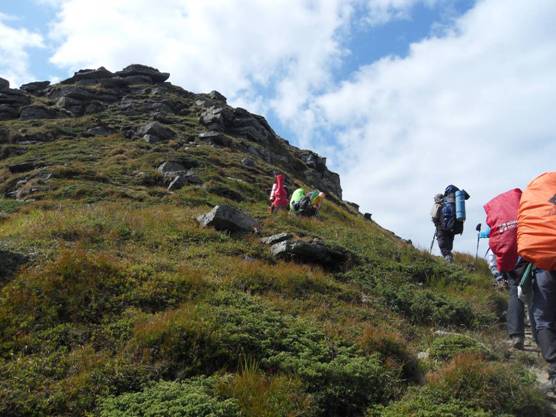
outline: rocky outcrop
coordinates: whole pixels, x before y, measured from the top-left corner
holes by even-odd
[[[267,237],[260,239],[261,243],[268,245],[273,245],[290,239],[293,238],[293,235],[289,233],[284,232],[282,233],[277,234]]]
[[[218,205],[209,212],[198,217],[197,220],[202,227],[207,227],[209,226],[221,231],[238,232],[254,232],[257,228],[257,221],[248,215],[228,205]]]
[[[9,81],[5,79],[0,77],[0,91],[3,91],[9,89],[10,85]]]
[[[142,140],[155,144],[175,140],[175,147],[186,144],[192,146],[205,144],[218,147],[227,147],[250,155],[241,162],[245,168],[265,170],[263,161],[311,188],[316,188],[327,193],[332,201],[341,200],[342,193],[339,176],[326,167],[326,159],[311,151],[297,149],[275,133],[263,116],[250,113],[246,109],[229,107],[226,97],[216,90],[206,94],[195,94],[166,82],[169,75],[149,66],[133,64],[120,71],[113,72],[103,67],[76,71],[72,77],[52,86],[47,80],[24,84],[20,90],[10,89],[7,80],[0,81],[0,120],[18,119],[25,120],[77,117],[105,112],[110,115],[137,118],[133,123],[125,122],[117,127],[105,128],[101,126],[91,127],[82,132],[67,129],[63,135],[45,130],[34,131],[11,132],[11,140],[15,143],[47,142],[58,137],[99,136],[119,132],[129,139]],[[183,134],[183,127],[191,123],[179,116],[196,115],[205,131]],[[176,181],[172,187],[178,187],[186,181],[198,182],[196,177],[189,175]],[[145,114],[151,122],[145,125],[137,124],[136,120],[145,121]]]

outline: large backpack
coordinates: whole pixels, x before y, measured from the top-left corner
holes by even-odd
[[[518,259],[517,246],[517,224],[518,212],[522,191],[517,188],[508,191],[497,196],[484,205],[484,209],[487,215],[486,221],[491,230],[489,238],[489,247],[496,256],[497,262],[497,267],[500,272],[509,272],[514,270]]]
[[[463,221],[458,221],[456,218],[456,212],[455,195],[456,191],[459,191],[459,188],[453,185],[449,185],[446,189],[444,195],[441,212],[440,226],[442,230],[451,232],[455,234],[463,234]]]
[[[539,268],[550,271],[556,270],[556,172],[548,172],[537,177],[528,185],[522,196],[519,208],[517,236],[517,242],[519,255]]]

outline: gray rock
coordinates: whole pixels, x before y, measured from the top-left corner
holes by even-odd
[[[85,106],[84,114],[93,114],[101,112],[105,110],[107,106],[104,104],[100,102],[96,101],[93,101]]]
[[[198,135],[198,138],[203,142],[217,146],[230,146],[232,142],[231,139],[225,136],[221,133],[216,131],[211,131],[207,132],[204,132]]]
[[[15,119],[19,117],[19,108],[6,104],[0,104],[0,120],[8,120]]]
[[[28,93],[35,95],[38,93],[42,92],[50,85],[50,81],[39,81],[35,82],[31,82],[20,86],[20,89]]]
[[[170,74],[168,73],[162,73],[157,69],[147,66],[138,64],[134,64],[128,66],[122,70],[115,73],[120,77],[139,76],[146,76],[150,78],[153,82],[157,83],[161,83],[165,81],[169,78]]]
[[[208,95],[210,98],[214,100],[223,102],[225,104],[227,100],[225,96],[222,95],[222,94],[215,90],[212,90]]]
[[[110,135],[114,133],[113,129],[107,126],[103,125],[99,125],[91,128],[86,131],[87,134],[93,136],[106,136]]]
[[[66,110],[73,116],[81,116],[83,113],[83,103],[79,100],[69,97],[62,97],[56,101],[56,107]]]
[[[187,170],[186,169],[183,165],[178,162],[172,161],[167,161],[163,163],[157,168],[158,172],[164,175],[176,175],[179,173],[185,172]]]
[[[83,69],[76,72],[74,74],[71,78],[61,81],[61,84],[72,84],[82,80],[91,80],[94,82],[98,82],[99,80],[109,78],[114,76],[114,74],[103,67],[96,69]]]
[[[137,133],[138,135],[143,137],[143,139],[150,143],[154,143],[175,138],[176,134],[173,130],[169,128],[164,126],[160,123],[156,121],[148,123],[140,128]]]
[[[226,106],[211,106],[203,111],[200,117],[200,123],[202,124],[211,130],[221,131],[226,129],[231,123],[233,119],[234,115],[233,108]]]
[[[254,160],[250,158],[245,158],[241,160],[242,165],[249,168],[254,168],[256,165]]]
[[[256,220],[240,211],[228,205],[218,205],[212,209],[209,213],[199,216],[197,220],[203,228],[204,227],[211,226],[218,230],[234,232],[252,232],[256,230],[257,226]]]
[[[41,105],[30,105],[22,108],[21,110],[19,118],[23,120],[38,119],[52,119],[58,117],[59,113],[55,110]]]
[[[356,210],[355,211],[359,212],[359,207],[361,207],[357,204],[353,202],[347,201],[345,201],[343,202],[352,208]]]
[[[6,90],[9,89],[10,85],[9,81],[5,79],[0,77],[0,91]]]
[[[321,241],[315,239],[309,242],[301,240],[286,240],[272,245],[271,250],[271,254],[278,259],[289,260],[304,263],[318,264],[332,270],[340,270],[345,268],[350,261],[351,256],[344,248],[331,247],[325,244]]]
[[[27,172],[32,170],[36,168],[38,164],[34,161],[28,161],[26,162],[20,163],[18,164],[8,165],[8,169],[12,174],[19,173]]]
[[[190,170],[184,174],[178,174],[171,182],[168,187],[168,191],[172,191],[177,190],[181,188],[186,185],[194,184],[195,185],[199,185],[203,183],[201,179]]]
[[[15,89],[8,89],[10,88],[0,91],[0,104],[5,104],[13,106],[22,106],[30,104],[31,100],[25,93],[19,90]]]
[[[372,214],[367,212],[368,213],[364,213],[364,218],[370,221],[372,221]]]
[[[261,243],[268,245],[273,245],[290,239],[294,236],[293,235],[289,233],[284,232],[282,233],[276,234],[271,236],[260,239]]]
[[[430,356],[430,352],[428,351],[422,351],[424,352],[419,352],[417,355],[417,359],[423,361],[428,360]]]

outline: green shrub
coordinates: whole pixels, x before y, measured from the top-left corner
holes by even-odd
[[[450,360],[455,356],[462,353],[473,353],[485,356],[486,357],[492,356],[486,346],[469,336],[457,334],[449,335],[435,338],[432,343],[430,349],[430,357],[434,359],[443,360]]]
[[[140,392],[123,394],[115,397],[110,397],[102,400],[100,407],[100,417],[173,417],[177,416],[184,417],[240,417],[241,414],[237,400],[220,397],[214,387],[216,379],[202,377],[189,380],[181,383],[161,381],[147,388]]]

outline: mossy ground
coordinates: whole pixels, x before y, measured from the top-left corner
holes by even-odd
[[[543,400],[532,386],[531,378],[518,363],[508,363],[497,342],[504,336],[499,316],[506,296],[493,292],[487,266],[461,254],[453,266],[411,246],[344,206],[326,201],[318,218],[293,217],[285,213],[269,215],[266,202],[273,167],[258,159],[256,169],[241,166],[242,152],[203,146],[188,146],[175,142],[152,145],[117,135],[89,138],[81,136],[90,119],[52,121],[29,129],[64,129],[70,136],[52,142],[31,145],[25,154],[0,161],[0,192],[31,174],[9,174],[5,165],[31,160],[39,161],[35,173],[46,170],[53,175],[24,202],[0,198],[0,239],[4,248],[31,255],[31,261],[1,287],[0,298],[0,414],[4,416],[315,416],[541,416],[546,412]],[[275,261],[257,236],[229,234],[199,227],[194,218],[219,203],[232,204],[260,220],[262,236],[284,231],[313,236],[348,249],[358,257],[359,263],[347,271],[332,272],[313,266]],[[169,193],[155,167],[167,159],[193,163],[204,184]],[[467,335],[459,338],[439,340],[432,332],[440,328]],[[431,348],[431,360],[419,363],[415,353]],[[198,129],[193,119],[182,121],[194,136]],[[22,122],[11,122],[10,129],[22,129]]]

